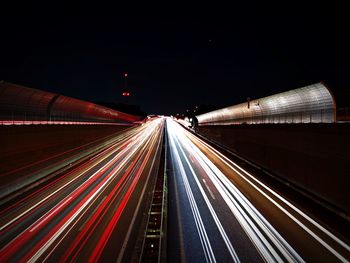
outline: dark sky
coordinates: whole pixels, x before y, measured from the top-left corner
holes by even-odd
[[[166,1],[162,4],[146,1],[141,5],[135,2],[123,5],[116,1],[114,5],[106,5],[101,2],[74,4],[62,1],[56,3],[49,1],[33,4],[11,1],[11,5],[1,6],[0,27],[0,79],[31,87],[60,93],[69,96],[92,101],[120,102],[123,89],[123,72],[129,72],[128,84],[132,93],[129,103],[140,105],[143,110],[149,113],[170,114],[181,112],[198,104],[208,104],[226,106],[242,102],[248,97],[257,98],[315,83],[322,80],[335,91],[348,88],[349,67],[349,18],[346,7],[333,1],[331,6],[315,1],[288,1],[268,2],[264,1],[237,3],[223,5],[216,1],[205,4],[201,2],[194,4]]]

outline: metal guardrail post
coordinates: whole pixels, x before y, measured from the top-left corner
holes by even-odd
[[[166,233],[167,205],[167,180],[166,157],[167,148],[166,135],[164,131],[163,149],[162,150],[161,162],[165,165],[161,165],[160,169],[159,169],[153,194],[151,206],[148,216],[148,221],[142,248],[142,251],[139,262],[165,262],[166,258],[165,231]]]

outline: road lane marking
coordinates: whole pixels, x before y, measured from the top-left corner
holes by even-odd
[[[200,157],[199,161],[218,190],[233,213],[258,249],[258,250],[267,261],[283,261],[275,249],[276,248],[289,262],[303,262],[303,260],[289,244],[286,240],[282,238],[279,234],[260,213],[238,189],[197,147],[193,145],[193,150],[197,152]],[[272,247],[269,240],[274,244],[275,248]],[[265,236],[269,238],[267,240]]]
[[[336,257],[343,262],[347,262],[347,260],[337,251],[299,220],[279,204],[264,192],[256,185],[240,172],[241,171],[245,174],[252,180],[274,196],[276,198],[280,200],[285,205],[293,210],[307,221],[313,225],[345,249],[345,250],[350,251],[350,246],[336,236],[299,209],[284,198],[278,194],[270,188],[261,182],[249,173],[239,166],[222,154],[204,142],[198,139],[198,141],[204,145],[215,155],[222,161],[230,168],[238,174],[253,187],[275,205],[296,223]],[[233,164],[237,169],[232,166]],[[231,163],[232,165],[228,164]],[[236,170],[239,169],[240,171]]]
[[[220,233],[234,262],[240,262],[239,258],[231,243],[231,242],[226,233],[219,219],[206,194],[202,186],[199,181],[195,172],[190,164],[190,163],[182,147],[180,146],[179,139],[177,139],[177,143],[179,144],[179,147],[188,165],[198,187],[204,199],[211,214]],[[202,180],[205,182],[205,179]]]
[[[76,181],[79,177],[93,169],[93,168],[97,166],[97,164],[96,164],[83,171],[77,175],[72,179],[68,181],[62,186],[57,189],[53,192],[42,199],[34,205],[29,208],[8,222],[2,226],[0,227],[0,231],[1,231],[5,228],[10,225],[29,212],[54,195],[73,182]],[[120,154],[118,154],[106,164],[97,171],[86,180],[81,186],[85,185],[87,181],[88,181],[93,177],[100,171],[105,167],[109,165],[116,158],[120,156]],[[115,152],[112,152],[104,157],[100,162],[104,161],[106,159],[114,153]]]
[[[184,145],[188,145],[198,156],[197,160],[206,172],[218,191],[241,225],[242,227],[265,260],[269,262],[273,261],[282,262],[284,261],[281,256],[285,257],[285,260],[292,262],[303,262],[303,260],[286,241],[278,233],[256,209],[252,205],[244,196],[209,159],[198,147],[194,145],[188,137],[184,134],[186,130],[181,133],[177,133],[179,138],[182,134],[182,140]]]
[[[215,196],[214,195],[207,184],[205,180],[206,179],[202,179],[202,180],[204,183],[208,191],[212,198],[213,199],[215,200]]]
[[[105,185],[108,185],[111,180],[112,180],[113,176],[112,175],[108,178],[107,178],[105,182],[88,198],[70,218],[62,225],[58,231],[56,231],[54,235],[42,246],[36,252],[28,261],[29,262],[34,262],[38,260],[43,254],[52,244],[61,234],[73,221],[80,213],[93,199],[101,190],[105,188]],[[135,148],[134,150],[129,153],[125,156],[125,160],[119,164],[119,170],[126,163],[137,150],[139,148]],[[151,134],[153,128],[149,128],[150,131],[144,135],[139,145],[142,145]],[[116,174],[116,170],[113,174],[114,175]]]
[[[185,189],[186,194],[188,199],[195,223],[197,229],[204,253],[207,262],[216,262],[215,256],[212,249],[208,236],[205,229],[204,224],[201,217],[194,197],[190,187],[189,184],[185,171],[180,158],[179,153],[176,148],[174,139],[170,131],[169,133],[170,141],[173,146],[174,147],[171,147],[178,165],[180,173],[184,183]]]
[[[56,207],[40,221],[39,222],[39,223],[35,225],[35,226],[31,228],[29,232],[33,232],[34,231],[41,225],[50,218],[52,214],[53,214],[66,204],[68,202],[73,198],[71,197],[68,198],[58,206]]]
[[[79,227],[78,231],[80,232],[85,226],[87,223],[91,218],[96,211],[102,203],[107,197],[107,195],[105,195],[96,206],[92,212],[90,212],[90,214],[83,224]],[[90,207],[91,206],[87,207],[90,208]],[[92,202],[91,205],[93,204]]]

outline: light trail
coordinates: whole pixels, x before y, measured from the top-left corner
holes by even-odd
[[[183,145],[188,145],[189,149],[194,151],[197,159],[229,207],[262,255],[266,261],[271,262],[271,261],[284,262],[283,258],[280,257],[279,253],[282,253],[285,259],[289,262],[300,262],[304,261],[300,257],[282,237],[278,233],[244,196],[226,177],[203,153],[185,138],[182,139],[187,143]],[[272,241],[273,245],[269,243]]]
[[[206,205],[207,205],[219,231],[228,249],[233,261],[236,262],[240,262],[239,258],[230,241],[220,221],[203,188],[195,172],[191,166],[190,162],[187,157],[177,137],[169,132],[169,136],[173,139],[172,143],[176,150],[175,141],[174,143],[175,140],[185,160],[189,167],[193,177],[194,178],[199,189],[205,201]],[[186,181],[186,187],[190,187],[185,172],[184,174],[183,166],[181,170],[181,171],[184,181]],[[203,181],[210,194],[213,199],[215,199],[214,195],[211,191],[207,184],[206,185],[205,179],[201,180]],[[169,126],[169,130],[174,130],[174,127]]]
[[[136,205],[133,200],[141,199],[138,189],[143,189],[142,194],[147,185],[149,176],[156,166],[154,159],[160,148],[159,143],[162,137],[163,119],[155,119],[142,125],[129,130],[126,136],[120,136],[118,140],[103,149],[97,154],[69,172],[59,176],[50,182],[43,181],[41,187],[33,192],[29,192],[14,204],[9,203],[0,213],[0,230],[2,234],[0,240],[0,262],[13,261],[29,262],[58,260],[65,261],[71,261],[84,256],[91,259],[96,260],[104,253],[112,253],[114,258],[118,258],[118,250],[106,248],[111,236],[120,231],[115,227],[121,223],[119,219],[129,217],[123,210],[133,211],[138,214],[139,201]],[[124,242],[124,234],[118,234],[118,242]],[[96,239],[103,241],[102,246],[98,243],[95,247]],[[108,226],[101,229],[99,225]],[[90,250],[91,245],[96,248]],[[67,251],[62,254],[58,251]]]
[[[179,166],[182,179],[184,183],[187,196],[190,205],[197,231],[201,241],[203,250],[206,258],[206,262],[216,262],[215,256],[206,231],[197,205],[194,197],[183,166],[178,152],[175,144],[174,139],[170,132],[172,127],[168,127],[169,135],[170,146],[174,152],[177,164]]]
[[[132,128],[111,139],[80,164],[51,178],[42,178],[38,182],[30,183],[20,195],[16,191],[6,200],[2,200],[0,215],[0,262],[33,262],[42,261],[73,262],[82,261],[97,262],[106,260],[121,261],[127,249],[126,244],[135,237],[130,234],[134,228],[135,216],[143,212],[139,210],[145,194],[149,190],[148,186],[156,166],[165,121],[161,118],[155,118],[139,126]],[[350,262],[350,248],[348,244],[329,230],[321,223],[234,162],[172,120],[167,118],[166,124],[169,147],[168,148],[167,167],[171,167],[169,187],[173,187],[177,206],[174,218],[179,221],[179,238],[181,259],[186,260],[200,259],[209,262],[230,262],[261,261],[274,262],[337,261]]]
[[[349,247],[344,241],[337,237],[323,226],[273,190],[209,145],[183,128],[172,120],[167,118],[168,135],[173,148],[178,148],[181,153],[181,159],[186,163],[188,168],[185,172],[180,168],[180,177],[191,177],[194,182],[189,187],[192,193],[199,192],[201,196],[195,195],[194,200],[203,199],[215,223],[204,225],[204,229],[212,229],[214,225],[219,230],[228,250],[231,244],[235,249],[236,257],[240,259],[242,251],[236,248],[237,243],[232,236],[226,234],[227,228],[220,222],[232,220],[238,222],[244,232],[249,238],[255,248],[264,260],[270,262],[301,262],[313,260],[338,260],[342,262],[348,262],[350,257]],[[219,207],[223,208],[227,206],[234,217],[230,218],[221,214]],[[212,248],[216,257],[218,249],[214,248],[220,240],[209,237],[209,243],[215,244]],[[199,211],[200,216],[205,218],[208,213],[202,207]],[[174,161],[175,167],[180,166],[178,161]],[[173,150],[175,157],[177,150]],[[181,187],[178,182],[176,187]],[[186,253],[191,254],[188,249]]]
[[[20,202],[29,201],[28,198],[32,197],[41,192],[45,189],[49,187],[51,192],[47,194],[38,202],[37,202],[28,209],[12,219],[5,224],[0,227],[0,233],[8,226],[46,201],[66,187],[74,182],[80,178],[80,177],[89,172],[99,164],[108,158],[113,154],[118,154],[104,166],[91,175],[84,183],[84,184],[101,171],[105,170],[109,167],[123,155],[126,151],[125,146],[131,142],[123,140],[122,143],[114,144],[93,158],[90,159],[90,161],[84,164],[73,171],[63,176],[71,175],[74,176],[64,184],[57,189],[53,191],[52,190],[54,186],[50,184],[38,190],[25,199],[12,205],[6,209],[0,212],[1,217],[9,208],[18,206]],[[122,137],[123,139],[130,138],[129,134]],[[60,180],[62,185],[63,177],[57,179],[56,183]],[[101,157],[97,162],[91,162],[99,157]],[[80,173],[79,170],[83,170]]]
[[[322,232],[326,236],[334,241],[348,252],[350,252],[350,246],[343,241],[337,237],[324,227],[294,205],[288,201],[282,196],[278,194],[269,187],[260,181],[248,172],[223,155],[212,147],[198,138],[193,136],[193,135],[189,133],[186,135],[192,139],[192,140],[196,140],[207,147],[209,151],[222,161],[231,169],[240,176],[248,183],[267,199],[277,207],[303,229],[321,244],[329,251],[336,256],[339,260],[343,262],[347,262],[347,259],[344,257],[334,249],[318,235],[316,234],[299,219],[286,209],[284,206],[291,209],[304,219],[310,224],[315,227]],[[259,187],[259,186],[268,191],[277,201],[272,198]],[[226,176],[222,174],[221,178],[229,183],[229,181]],[[203,155],[203,153],[197,149],[194,148],[197,153]],[[218,170],[215,165],[211,164],[211,168]],[[283,202],[279,205],[278,201]],[[219,170],[218,173],[222,173]]]
[[[223,162],[224,162],[233,170],[240,175],[251,185],[272,202],[287,214],[291,215],[290,213],[260,189],[253,182],[257,183],[257,184],[265,189],[275,197],[281,201],[287,206],[292,209],[320,230],[325,234],[336,242],[348,251],[350,251],[350,246],[340,239],[333,234],[305,213],[303,212],[294,205],[278,194],[269,187],[258,180],[248,172],[243,169],[209,145],[202,141],[202,143],[208,147],[212,153],[216,154],[221,157]],[[243,174],[239,172],[242,170]],[[233,166],[229,165],[232,164]]]

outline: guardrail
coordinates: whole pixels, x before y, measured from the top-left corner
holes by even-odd
[[[124,123],[120,123],[100,122],[92,122],[72,121],[35,121],[7,120],[2,120],[4,121],[0,121],[0,125],[118,125],[118,126],[122,125],[129,126],[133,124]]]
[[[164,134],[163,146],[160,161],[160,166],[158,172],[154,189],[153,194],[151,206],[148,214],[148,218],[146,230],[142,247],[142,251],[140,259],[140,262],[165,262],[166,256],[165,236],[166,230],[167,208],[167,178],[166,159],[167,145],[166,141],[167,136]]]

